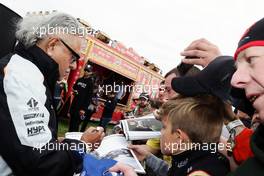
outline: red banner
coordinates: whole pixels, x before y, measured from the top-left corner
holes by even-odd
[[[110,69],[120,74],[130,78],[131,79],[135,80],[137,76],[138,70],[138,68],[132,64],[115,54],[103,48],[98,45],[94,44],[93,48],[91,50],[89,58],[94,62],[100,65],[102,65],[109,69]]]
[[[111,46],[118,51],[123,54],[127,56],[128,56],[129,59],[131,59],[137,63],[141,64],[142,66],[144,63],[144,61],[145,59],[137,54],[133,49],[134,48],[129,48],[127,49],[122,43],[115,41],[114,41]]]

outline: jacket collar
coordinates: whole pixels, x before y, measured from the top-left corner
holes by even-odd
[[[19,43],[18,44],[15,48],[15,53],[30,61],[36,65],[40,70],[43,75],[46,82],[52,94],[53,94],[55,85],[59,77],[59,73],[58,64],[50,57],[40,48],[38,46],[34,45],[31,47],[26,49],[23,44]]]
[[[172,158],[172,166],[174,166],[176,168],[180,168],[190,164],[190,163],[194,163],[198,161],[201,158],[211,155],[214,155],[218,152],[212,149],[212,150],[207,149],[209,150],[195,149],[190,149],[192,150],[188,150],[176,155],[173,155]]]
[[[178,168],[180,168],[188,164],[189,162],[201,157],[201,156],[205,155],[205,152],[197,150],[189,150],[185,151],[179,154],[175,155],[172,156],[172,165],[173,165]]]

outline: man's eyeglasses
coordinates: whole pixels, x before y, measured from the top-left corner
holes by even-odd
[[[72,48],[61,39],[59,39],[63,44],[71,53],[72,54],[71,63],[76,62],[80,57],[80,55],[75,52]]]

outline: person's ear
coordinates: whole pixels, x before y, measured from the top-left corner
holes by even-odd
[[[176,129],[173,133],[173,134],[175,138],[175,140],[177,140],[179,142],[184,141],[184,132],[182,130],[178,129]]]
[[[176,131],[178,136],[179,136],[180,141],[185,142],[189,142],[190,141],[188,136],[185,132],[180,129],[177,129]]]
[[[180,142],[181,141],[180,132],[178,129],[174,131],[172,131],[173,139],[173,141],[178,142]]]
[[[58,39],[56,38],[53,38],[49,39],[49,40],[47,44],[47,54],[51,57],[52,57],[55,47],[55,46],[58,41]]]

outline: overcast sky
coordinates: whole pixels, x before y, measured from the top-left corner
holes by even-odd
[[[179,53],[192,41],[203,37],[218,45],[224,55],[233,55],[238,41],[245,30],[254,22],[263,17],[264,0],[92,0],[4,0],[0,0],[4,4],[24,17],[27,11],[47,11],[56,10],[66,12],[72,15],[83,19],[90,23],[93,28],[104,32],[109,35],[111,39],[120,41],[128,47],[132,47],[138,53],[157,65],[166,73],[180,62],[181,57]]]

